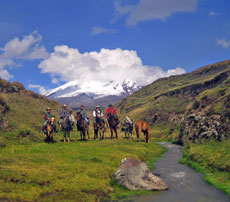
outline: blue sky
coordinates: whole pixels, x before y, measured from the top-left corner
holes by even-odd
[[[142,84],[145,79],[148,83],[160,77],[191,71],[201,66],[228,59],[230,58],[230,0],[97,0],[48,0],[33,1],[29,0],[0,0],[0,76],[11,81],[16,80],[37,92],[44,93],[48,90],[75,79],[84,82],[89,79],[98,79],[105,82],[112,79],[125,79],[130,77]],[[139,72],[144,72],[141,77]]]

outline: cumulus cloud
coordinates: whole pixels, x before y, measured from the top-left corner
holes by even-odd
[[[217,45],[218,45],[224,48],[230,48],[230,41],[227,40],[223,37],[222,39],[216,38]]]
[[[28,88],[33,89],[38,89],[39,93],[43,95],[45,95],[50,91],[43,86],[39,85],[30,84],[29,83]]]
[[[92,28],[91,35],[97,35],[103,33],[107,33],[111,34],[116,32],[116,30],[114,29],[105,28],[100,26],[95,26]]]
[[[135,25],[142,21],[157,19],[164,20],[168,17],[170,17],[173,13],[182,12],[192,12],[196,10],[198,2],[198,0],[140,0],[138,4],[132,5],[126,5],[122,4],[117,1],[115,1],[115,7],[117,14],[116,19],[119,15],[119,17],[127,16],[126,23],[128,25]]]
[[[126,79],[130,79],[136,81],[138,85],[145,85],[150,83],[158,78],[172,75],[181,74],[185,73],[185,70],[179,67],[175,69],[169,70],[165,72],[158,66],[149,66],[143,65],[141,60],[137,55],[136,51],[128,50],[123,50],[118,48],[113,50],[105,49],[101,49],[100,52],[86,52],[82,54],[76,49],[70,48],[65,45],[61,46],[56,46],[51,54],[44,60],[40,63],[39,68],[41,68],[42,73],[49,73],[53,78],[57,78],[63,81],[67,82],[77,80],[79,85],[90,81],[101,82],[107,82],[111,81],[122,82]]]
[[[24,35],[22,39],[21,40],[17,37],[14,38],[8,42],[7,42],[3,48],[0,48],[0,77],[5,79],[9,79],[12,78],[12,74],[11,76],[7,69],[7,68],[11,68],[14,67],[19,66],[17,62],[19,60],[29,60],[42,59],[47,58],[49,54],[46,51],[45,47],[41,46],[40,44],[42,37],[37,31],[35,31],[30,34],[25,36]]]

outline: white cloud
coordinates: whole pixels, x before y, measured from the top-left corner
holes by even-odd
[[[42,37],[37,31],[35,31],[30,34],[25,36],[21,40],[17,37],[14,38],[8,42],[7,42],[3,48],[0,48],[1,53],[0,54],[0,77],[5,78],[3,79],[8,79],[12,78],[12,75],[10,75],[7,69],[8,68],[19,66],[16,61],[19,60],[27,60],[42,59],[47,58],[49,54],[47,53],[45,48],[42,46],[40,46],[40,44]]]
[[[57,77],[61,80],[67,82],[77,80],[79,85],[88,82],[86,81],[104,82],[108,82],[112,80],[118,82],[122,82],[126,79],[130,79],[136,81],[138,85],[145,85],[150,83],[158,78],[177,74],[181,74],[185,73],[184,69],[180,68],[173,69],[166,72],[162,70],[159,66],[149,66],[143,65],[141,59],[137,55],[136,51],[127,50],[123,50],[118,48],[113,50],[105,49],[101,49],[100,52],[86,52],[82,54],[76,49],[70,48],[64,45],[62,46],[56,46],[48,58],[42,61],[39,66],[43,73],[49,73],[53,77]]]
[[[122,5],[121,3],[115,2],[115,8],[119,17],[127,16],[126,23],[128,25],[135,25],[142,21],[144,21],[156,19],[164,20],[169,17],[174,13],[181,12],[192,12],[196,10],[198,4],[198,0],[141,0],[135,5]]]
[[[38,89],[40,94],[44,95],[48,93],[50,91],[48,90],[43,86],[39,85],[30,84],[29,83],[28,88],[33,89]]]
[[[11,76],[8,71],[4,69],[0,69],[0,78],[8,80],[12,78],[12,74]]]
[[[222,39],[216,38],[217,45],[222,46],[224,48],[230,48],[230,41],[226,40],[224,37]]]
[[[92,28],[91,35],[95,35],[103,33],[110,33],[111,34],[116,32],[116,30],[114,29],[105,28],[100,26],[95,26]]]
[[[218,12],[210,11],[209,16],[218,16],[220,14]]]

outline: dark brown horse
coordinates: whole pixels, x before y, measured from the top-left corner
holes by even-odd
[[[108,116],[108,123],[110,128],[111,134],[111,139],[113,139],[113,131],[115,133],[116,137],[117,138],[118,138],[117,129],[117,124],[118,126],[117,121],[117,119],[114,113],[113,114],[113,110]]]
[[[143,131],[143,133],[145,137],[145,142],[147,143],[149,142],[150,132],[150,128],[149,124],[141,120],[138,120],[135,124],[136,136],[137,134],[137,138],[138,140],[140,135]]]
[[[104,134],[106,130],[105,125],[105,123],[101,117],[100,114],[97,114],[96,119],[96,123],[94,123],[94,139],[98,138],[98,132],[100,135],[100,139],[104,139]]]
[[[80,112],[77,112],[76,118],[77,122],[77,127],[80,132],[81,140],[86,140],[86,132],[88,136],[88,139],[90,139],[89,132],[89,126],[85,119],[83,118]]]
[[[56,130],[54,126],[55,122],[55,117],[51,117],[50,120],[48,120],[46,128],[47,133],[46,131],[47,141],[49,144],[50,142],[53,143],[54,141],[53,137],[54,137],[55,130]]]

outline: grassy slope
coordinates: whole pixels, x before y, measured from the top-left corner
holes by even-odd
[[[94,201],[99,198],[106,198],[111,197],[114,199],[132,194],[147,193],[143,191],[129,191],[122,187],[117,185],[113,180],[113,174],[119,165],[122,158],[137,158],[141,160],[146,161],[151,168],[153,167],[153,162],[166,150],[153,142],[148,145],[143,142],[136,142],[134,137],[128,140],[122,138],[120,133],[120,140],[113,140],[107,139],[103,141],[96,140],[92,140],[85,142],[78,141],[80,137],[76,130],[71,136],[72,142],[69,144],[63,144],[63,135],[60,131],[55,137],[56,143],[50,146],[44,142],[44,135],[41,131],[41,127],[44,121],[43,117],[45,110],[48,106],[52,108],[52,111],[56,116],[61,107],[58,103],[49,100],[30,91],[26,91],[23,87],[19,92],[12,92],[12,84],[0,79],[0,102],[2,108],[6,107],[7,111],[5,115],[8,123],[8,127],[0,131],[0,144],[4,143],[6,147],[0,147],[0,200],[35,201]],[[90,112],[91,124],[92,122],[92,112]],[[21,137],[20,134],[25,134],[27,137]],[[90,132],[92,138],[92,126]],[[108,131],[106,136],[109,137]]]
[[[184,157],[181,161],[181,163],[187,164],[195,169],[199,172],[201,172],[205,174],[204,178],[208,183],[213,185],[219,188],[225,192],[226,193],[230,195],[230,144],[230,140],[226,140],[228,141],[220,142],[207,142],[204,144],[192,144],[185,146],[183,151],[184,155]]]
[[[187,107],[195,98],[183,97],[163,96],[164,94],[178,90],[182,89],[182,88],[196,84],[202,84],[214,78],[223,72],[230,70],[230,61],[225,61],[212,65],[206,66],[188,74],[176,76],[165,78],[160,79],[145,87],[135,93],[117,104],[118,110],[122,118],[127,115],[128,115],[135,121],[139,119],[143,119],[151,123],[151,120],[154,113],[158,112],[162,117],[162,121],[152,125],[157,133],[160,133],[159,129],[162,128],[162,125],[169,130],[176,127],[169,124],[168,119],[168,114],[173,112],[180,113],[184,113],[187,109]],[[154,99],[159,96],[161,96],[157,99]],[[153,136],[155,133],[153,130]]]
[[[132,194],[147,193],[142,191],[129,191],[113,182],[113,175],[120,163],[121,159],[126,158],[136,158],[147,162],[151,168],[152,164],[160,155],[165,150],[161,147],[153,142],[149,144],[142,142],[137,143],[135,140],[126,140],[120,137],[119,141],[107,139],[103,141],[95,140],[84,142],[79,141],[79,134],[76,138],[76,132],[71,138],[73,142],[65,145],[62,141],[62,134],[58,134],[55,138],[58,142],[52,145],[44,143],[36,143],[28,145],[13,145],[0,149],[0,198],[7,198],[11,200],[34,201],[94,201],[99,198],[107,198],[111,197],[115,199]],[[113,186],[113,192],[111,189]]]
[[[0,130],[0,141],[1,141],[7,144],[12,144],[10,143],[17,144],[30,144],[31,141],[44,141],[41,137],[41,126],[43,125],[44,121],[43,117],[47,107],[51,107],[56,116],[61,107],[57,102],[51,101],[42,96],[40,96],[30,91],[23,90],[18,93],[0,93],[1,99],[5,100],[6,104],[9,109],[5,115],[8,123],[8,128],[4,130]],[[19,133],[29,134],[26,138],[21,138]]]
[[[154,98],[160,95],[180,89],[186,86],[202,83],[211,79],[212,79],[223,72],[230,70],[230,60],[222,62],[204,67],[188,74],[160,79],[147,86],[121,102],[117,104],[122,117],[128,114],[133,120],[143,119],[151,123],[152,114],[157,113],[159,114],[164,118],[159,122],[151,124],[152,131],[151,134],[154,139],[164,139],[173,141],[178,136],[181,126],[180,124],[177,125],[170,123],[167,117],[172,112],[184,114],[183,113],[192,106],[194,100],[200,100],[205,97],[211,102],[211,105],[203,108],[202,111],[204,112],[212,109],[214,114],[218,114],[229,113],[229,109],[223,106],[230,94],[230,79],[229,77],[222,83],[214,88],[204,91],[191,100],[183,97],[162,96],[155,100]],[[190,146],[185,147],[184,152],[185,157],[182,162],[188,164],[202,172],[206,173],[205,178],[207,182],[216,186],[223,190],[230,195],[230,178],[229,171],[230,163],[229,159],[230,151],[230,140],[223,142],[213,142],[197,145],[193,144]]]

